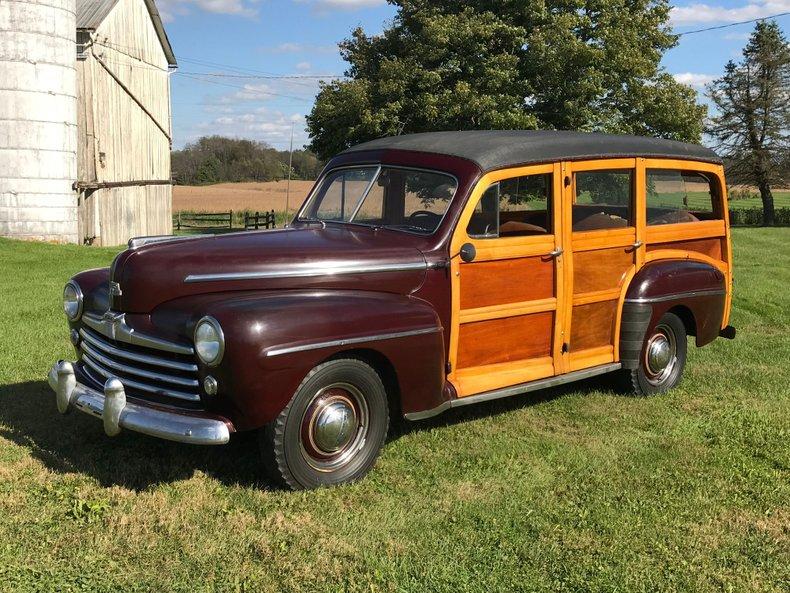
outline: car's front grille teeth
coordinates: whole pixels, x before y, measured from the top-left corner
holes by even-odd
[[[170,399],[195,403],[200,402],[198,368],[192,357],[128,344],[110,339],[90,329],[84,327],[79,331],[81,338],[80,342],[81,360],[87,374],[95,381],[102,384],[110,377],[118,378],[132,395],[159,399],[166,402]]]

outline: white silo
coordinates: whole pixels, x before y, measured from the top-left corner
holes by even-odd
[[[71,188],[77,177],[77,129],[75,0],[0,0],[0,127],[0,235],[24,239],[37,239],[62,242],[78,242],[77,195]]]

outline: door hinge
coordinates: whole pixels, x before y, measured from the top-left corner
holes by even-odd
[[[564,354],[568,352],[569,348],[568,344],[567,342],[563,342],[561,349],[561,353]]]
[[[566,175],[564,178],[564,185],[565,187],[569,187],[571,184],[571,177]]]

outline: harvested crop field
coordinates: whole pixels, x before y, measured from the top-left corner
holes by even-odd
[[[224,183],[202,186],[183,186],[177,185],[173,187],[173,211],[213,212],[235,210],[267,211],[272,209],[278,212],[286,210],[286,197],[287,181],[273,181],[271,182],[256,182]],[[290,187],[289,209],[292,210],[302,204],[315,181],[291,180]]]

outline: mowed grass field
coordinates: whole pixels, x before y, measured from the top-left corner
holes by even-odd
[[[290,193],[287,192],[287,181],[229,183],[224,183],[201,186],[187,186],[177,185],[173,187],[173,212],[186,211],[222,212],[247,210],[254,211],[269,211],[284,212],[286,208],[286,195],[289,195],[288,202],[289,211],[293,213],[303,203],[315,181],[291,180],[290,185]]]
[[[61,418],[44,377],[53,360],[72,356],[59,303],[62,285],[74,271],[109,264],[115,250],[0,241],[0,591],[257,591],[463,592],[468,591],[787,591],[790,570],[790,229],[735,229],[736,285],[732,323],[739,329],[736,341],[719,340],[702,350],[691,348],[685,380],[672,393],[652,399],[620,396],[606,380],[596,380],[456,411],[418,424],[397,423],[371,476],[356,484],[318,491],[294,493],[272,489],[260,472],[254,437],[241,435],[223,448],[201,448],[168,443],[126,432],[113,440],[104,436],[100,422],[77,412]]]

